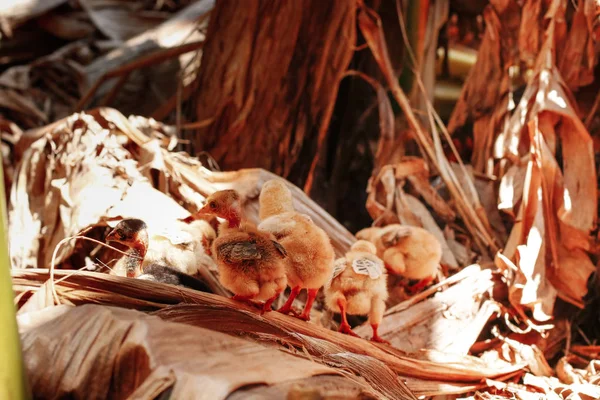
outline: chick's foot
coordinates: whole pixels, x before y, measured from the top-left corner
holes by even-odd
[[[301,289],[299,286],[297,286],[291,289],[290,295],[284,305],[278,309],[278,312],[285,314],[289,314],[292,313],[297,318],[298,314],[292,307],[293,302],[299,293]]]
[[[317,295],[319,289],[308,289],[307,292],[308,295],[306,304],[303,313],[298,317],[303,320],[308,321],[310,320],[310,312],[312,308],[312,306]]]
[[[267,312],[268,312],[272,311],[271,307],[273,303],[279,296],[281,292],[278,292],[271,298],[266,301],[263,306],[261,310],[261,315]]]
[[[355,337],[360,337],[360,336],[353,332],[349,324],[345,323],[343,323],[340,325],[339,332],[342,333]]]
[[[433,282],[434,278],[433,276],[426,278],[419,281],[415,284],[411,286],[407,286],[406,288],[410,295],[411,294],[415,294],[421,291],[431,283]]]
[[[371,341],[390,345],[390,342],[382,338],[378,335],[378,325],[374,324],[372,324],[373,335],[371,339]]]

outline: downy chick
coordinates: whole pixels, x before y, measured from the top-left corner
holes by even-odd
[[[203,282],[189,275],[165,266],[156,264],[152,264],[144,268],[144,273],[136,277],[139,279],[156,282],[160,282],[178,286],[181,286],[204,292],[210,292],[210,288]]]
[[[323,229],[315,225],[311,218],[307,215],[296,212],[293,207],[291,192],[282,180],[270,180],[264,184],[259,198],[261,223],[257,226],[259,230],[272,233],[279,242],[286,250],[290,259],[287,271],[288,284],[291,288],[291,292],[287,302],[278,310],[283,313],[294,312],[292,308],[293,301],[302,289],[307,288],[307,300],[303,311],[299,318],[309,321],[311,308],[319,289],[323,286],[332,273],[335,254],[329,238]]]
[[[132,278],[142,279],[188,287],[197,290],[208,292],[209,288],[205,283],[191,276],[166,265],[151,263],[146,259],[148,244],[148,236],[146,223],[139,219],[125,219],[118,224],[106,237],[107,242],[116,242],[127,246],[126,256],[117,263],[116,269],[125,269],[125,275]]]
[[[198,220],[187,223],[177,220],[157,228],[151,229],[142,220],[131,218],[120,222],[117,226],[125,235],[136,234],[139,242],[136,246],[144,246],[142,269],[151,264],[166,265],[183,273],[193,276],[199,276],[214,288],[219,286],[214,276],[208,271],[214,268],[214,261],[206,252],[203,246],[203,240],[213,240],[216,235],[214,230],[209,223],[203,220]],[[117,275],[125,275],[127,259],[121,259],[115,266],[114,270]],[[129,252],[141,252],[136,248],[130,248]],[[131,270],[128,276],[135,273]]]
[[[325,299],[327,307],[334,312],[341,313],[342,322],[339,329],[340,332],[356,336],[347,321],[346,314],[355,315],[367,315],[373,331],[372,341],[388,343],[378,335],[378,327],[382,319],[388,294],[386,280],[386,274],[383,262],[376,255],[376,248],[371,242],[360,240],[353,244],[349,252],[342,258],[336,260],[331,278],[324,286]]]
[[[272,234],[261,232],[252,224],[243,220],[242,208],[239,194],[233,190],[216,191],[206,199],[206,204],[199,212],[217,216],[226,220],[219,227],[218,235],[212,245],[212,253],[217,263],[220,273],[219,279],[223,286],[234,293],[233,299],[253,303],[257,301],[264,301],[262,312],[271,311],[271,305],[286,287],[287,283],[286,273],[287,255],[283,246],[276,241]]]
[[[384,227],[373,227],[364,229],[355,234],[358,239],[367,240],[375,244],[378,256],[384,261],[386,268],[390,274],[399,275],[409,280],[415,280],[419,282],[406,288],[411,292],[415,292],[425,287],[432,282],[439,268],[442,252],[441,244],[433,234],[423,228],[396,224],[392,224]]]

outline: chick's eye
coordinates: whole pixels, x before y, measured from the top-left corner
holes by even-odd
[[[217,207],[216,203],[214,202],[210,202],[209,207],[212,209],[216,209]]]

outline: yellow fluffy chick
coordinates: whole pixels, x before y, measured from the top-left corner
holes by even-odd
[[[204,207],[198,212],[217,216],[226,220],[219,228],[218,236],[212,244],[212,253],[218,265],[220,273],[219,279],[223,286],[234,293],[234,299],[256,304],[255,301],[264,301],[262,312],[270,311],[273,302],[287,286],[286,267],[288,263],[287,254],[283,246],[277,242],[271,234],[259,231],[253,224],[243,221],[240,195],[235,190],[223,190],[214,193],[207,198]]]
[[[309,216],[295,211],[293,206],[291,193],[282,180],[270,180],[264,184],[259,198],[260,208],[259,214],[262,221],[258,226],[259,230],[271,233],[287,251],[290,260],[287,271],[288,284],[291,288],[291,292],[287,302],[278,310],[283,313],[294,312],[292,308],[293,301],[302,289],[307,288],[307,300],[303,311],[299,318],[307,321],[310,320],[310,312],[317,293],[331,275],[335,254],[329,238],[323,229],[315,225]]]
[[[382,319],[388,294],[386,280],[386,273],[383,261],[376,256],[376,248],[372,243],[362,240],[355,242],[345,257],[336,260],[333,273],[330,280],[326,283],[324,289],[326,305],[330,310],[341,314],[342,320],[339,331],[354,336],[358,336],[352,331],[345,314],[356,315],[368,315],[373,332],[372,341],[386,343],[378,334],[377,330]]]
[[[414,292],[426,286],[434,279],[439,267],[442,254],[442,246],[435,236],[423,228],[396,224],[392,224],[384,227],[374,227],[363,229],[356,234],[357,239],[368,240],[377,247],[377,255],[384,261],[386,268],[390,274],[399,275],[409,280],[418,280],[419,282],[407,289]]]

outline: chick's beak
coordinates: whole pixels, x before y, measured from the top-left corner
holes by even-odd
[[[209,205],[208,201],[200,210],[198,210],[197,214],[211,215],[215,213],[213,212],[212,212],[209,206]]]

